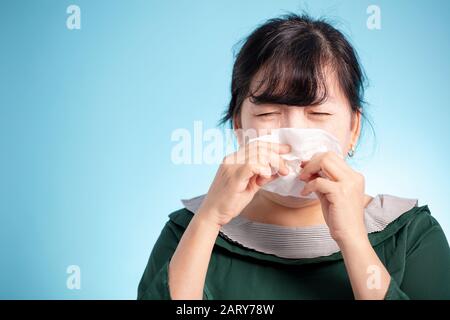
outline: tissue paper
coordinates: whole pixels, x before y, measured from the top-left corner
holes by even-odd
[[[317,195],[313,192],[306,196],[300,195],[301,190],[305,187],[305,182],[300,180],[298,177],[302,169],[300,165],[302,161],[310,160],[314,154],[321,152],[333,151],[343,158],[342,150],[338,139],[328,132],[324,130],[316,128],[280,128],[271,130],[271,134],[257,137],[248,141],[251,142],[257,140],[291,145],[291,153],[281,155],[289,169],[290,173],[286,176],[279,175],[278,178],[264,185],[262,189],[279,194],[283,196],[288,196],[311,199],[317,199]]]

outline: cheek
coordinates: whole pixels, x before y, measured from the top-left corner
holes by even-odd
[[[245,112],[243,109],[240,118],[240,125],[241,123],[240,129],[236,132],[239,144],[240,145],[244,144],[244,140],[255,138],[259,135],[268,134],[265,126],[260,124],[262,123],[251,114]]]
[[[349,148],[348,147],[350,142],[350,138],[349,135],[345,134],[337,138],[339,139],[340,144],[343,154],[344,158]]]
[[[339,121],[335,121],[324,124],[320,128],[332,134],[333,136],[337,138],[340,143],[343,152],[345,153],[348,148],[350,142],[351,136],[351,132],[349,126],[347,125],[345,120],[341,120]]]

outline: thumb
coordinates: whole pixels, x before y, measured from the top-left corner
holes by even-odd
[[[278,178],[278,174],[274,174],[269,178],[265,178],[261,176],[258,176],[256,179],[256,184],[260,187],[261,187],[270,182]]]
[[[322,209],[322,210],[326,210],[328,207],[328,201],[325,194],[324,194],[320,192],[317,191],[315,192],[320,201]]]

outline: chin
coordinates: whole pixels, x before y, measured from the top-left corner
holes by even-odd
[[[270,200],[279,205],[291,208],[298,208],[307,206],[311,204],[317,203],[318,199],[298,198],[299,197],[288,196],[284,196],[271,192],[261,189],[259,192],[262,194],[260,195]]]

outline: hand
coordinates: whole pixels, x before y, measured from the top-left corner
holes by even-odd
[[[290,152],[290,146],[286,144],[281,144],[266,142],[257,140],[243,146],[236,152],[225,157],[217,172],[213,182],[209,189],[208,193],[199,209],[199,216],[205,216],[211,221],[221,226],[227,223],[233,218],[239,214],[252,199],[256,192],[265,184],[277,178],[278,174],[285,175],[289,174],[289,169],[280,155]]]
[[[303,168],[299,176],[300,179],[307,182],[301,194],[307,195],[314,191],[320,200],[325,220],[330,230],[331,235],[340,247],[349,241],[353,241],[367,238],[367,233],[364,222],[364,218],[365,180],[362,174],[353,170],[347,163],[334,152],[317,153],[308,161],[303,162],[302,166]]]

